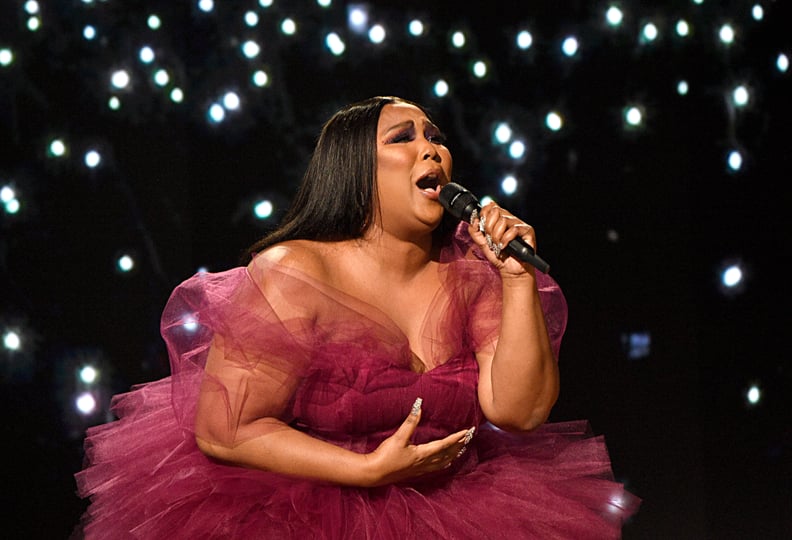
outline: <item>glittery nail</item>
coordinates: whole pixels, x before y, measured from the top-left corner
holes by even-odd
[[[422,403],[422,398],[418,397],[420,398],[417,398],[412,406],[410,415],[416,416],[418,415],[421,409]]]
[[[472,439],[476,428],[475,427],[475,426],[469,429],[466,433],[463,442],[466,446]]]

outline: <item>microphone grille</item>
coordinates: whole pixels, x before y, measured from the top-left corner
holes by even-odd
[[[472,210],[478,206],[478,201],[469,191],[460,185],[452,182],[442,187],[440,191],[438,200],[445,209],[456,218],[469,221]]]

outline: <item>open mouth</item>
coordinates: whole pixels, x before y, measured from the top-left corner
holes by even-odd
[[[440,179],[438,175],[433,173],[431,173],[421,178],[420,178],[416,184],[419,189],[426,192],[439,192],[438,188],[440,187]]]

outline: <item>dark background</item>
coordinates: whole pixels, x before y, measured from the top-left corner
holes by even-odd
[[[168,374],[167,358],[158,333],[159,314],[172,288],[201,267],[220,271],[236,264],[242,251],[276,222],[253,220],[250,208],[256,197],[269,197],[282,207],[290,200],[322,122],[340,105],[376,94],[393,94],[425,103],[449,137],[457,181],[479,195],[489,194],[537,228],[542,252],[568,299],[571,319],[561,352],[562,394],[550,420],[590,419],[593,430],[606,436],[616,477],[644,501],[641,511],[624,527],[625,539],[786,538],[792,531],[788,347],[788,252],[792,74],[774,69],[778,53],[792,54],[789,6],[765,0],[763,21],[750,18],[752,2],[625,1],[622,28],[604,26],[605,2],[559,1],[459,3],[375,2],[372,20],[388,27],[388,40],[376,47],[346,29],[346,2],[323,9],[309,1],[278,1],[266,9],[253,2],[219,2],[211,15],[198,12],[194,2],[112,1],[41,1],[42,28],[29,32],[24,2],[5,1],[0,9],[0,46],[14,49],[15,63],[0,69],[0,187],[12,184],[23,205],[17,214],[0,213],[0,330],[18,329],[24,342],[20,351],[0,350],[5,461],[0,483],[12,538],[67,538],[87,503],[76,498],[72,475],[81,468],[84,429],[112,418],[106,410],[110,395]],[[78,368],[88,362],[100,366],[100,412],[83,418],[74,411]],[[187,97],[176,105],[150,79],[151,68],[136,60],[137,49],[148,42]],[[516,163],[490,142],[492,124],[506,118],[529,143],[528,157]],[[217,126],[206,122],[207,106],[232,87],[242,96],[242,108]],[[128,67],[133,87],[120,93],[122,109],[108,110],[111,71]],[[727,292],[719,286],[720,271],[730,262],[741,262],[746,278],[740,290]],[[625,131],[620,112],[631,101],[646,107],[646,127]],[[631,359],[623,338],[634,331],[650,335],[650,353]],[[321,41],[330,28],[348,43],[345,57],[331,58]],[[566,127],[556,134],[543,129],[544,114],[555,107],[565,113]],[[491,62],[491,76],[480,82],[469,76],[468,63],[481,55]],[[752,90],[750,105],[739,110],[729,103],[731,89],[741,82]],[[498,179],[508,171],[521,178],[521,189],[511,197],[498,193]],[[651,45],[639,43],[640,25],[651,18],[660,27],[660,39]],[[250,36],[262,41],[262,55],[251,61],[239,54],[239,43]],[[403,29],[414,14],[429,23],[427,36],[411,40]],[[567,34],[577,34],[582,44],[577,58],[564,58],[558,46]],[[84,168],[81,156],[91,144],[103,150],[104,161],[95,171]],[[729,173],[724,158],[734,144],[745,150],[745,167]],[[47,142],[57,135],[66,141],[70,153],[59,160],[47,157]],[[256,89],[246,80],[253,66],[267,68],[271,85]],[[527,52],[514,48],[514,35],[524,26],[532,30],[535,44]],[[116,256],[133,252],[139,264],[127,275],[113,270]],[[734,25],[738,38],[729,48],[717,42],[717,30],[726,21]],[[459,27],[468,31],[468,46],[456,51],[447,44],[450,31]],[[284,37],[276,27],[285,15],[298,21],[298,34]],[[430,85],[441,76],[452,85],[449,97],[433,97]],[[678,18],[689,20],[694,32],[684,40],[672,34]],[[751,383],[761,386],[763,400],[749,407],[744,396]],[[89,43],[79,36],[86,23],[95,23],[101,37]],[[241,23],[247,9],[260,13],[260,24],[251,31]],[[148,14],[159,13],[164,26],[155,33],[144,25]],[[688,96],[676,94],[676,81],[684,77],[691,84]]]

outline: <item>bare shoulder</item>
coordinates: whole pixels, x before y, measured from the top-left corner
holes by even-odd
[[[308,240],[290,240],[275,245],[268,248],[256,256],[250,264],[255,267],[264,264],[277,264],[283,267],[296,270],[317,279],[321,279],[327,275],[330,249],[325,243]]]

